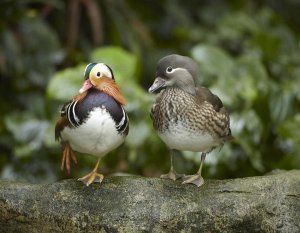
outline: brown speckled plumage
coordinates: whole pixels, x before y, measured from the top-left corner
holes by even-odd
[[[151,110],[151,117],[153,121],[154,128],[161,133],[163,133],[169,129],[169,124],[178,124],[179,121],[184,124],[193,131],[205,131],[212,135],[213,137],[224,138],[224,140],[231,135],[229,124],[229,117],[227,112],[223,106],[220,108],[214,108],[214,105],[210,102],[208,98],[203,98],[201,91],[206,89],[201,87],[197,93],[200,93],[196,96],[193,96],[178,88],[168,88],[158,95],[156,101]],[[210,92],[206,92],[212,95]]]
[[[178,55],[170,55],[163,58],[158,62],[155,81],[149,89],[150,93],[157,93],[156,100],[150,112],[154,127],[160,137],[171,151],[171,168],[169,173],[161,177],[175,180],[183,176],[176,173],[172,164],[173,150],[184,150],[189,151],[202,152],[200,168],[195,175],[187,176],[183,177],[183,183],[192,183],[200,187],[204,182],[201,173],[202,167],[206,154],[218,147],[222,147],[225,141],[232,139],[230,127],[230,121],[229,116],[220,99],[206,88],[198,85],[199,73],[196,63],[190,58]]]

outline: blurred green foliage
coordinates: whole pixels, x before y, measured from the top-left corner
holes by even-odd
[[[1,114],[0,119],[0,176],[5,178],[38,182],[50,182],[67,176],[59,170],[62,152],[58,143],[54,141],[54,125],[60,109],[63,103],[77,93],[83,81],[83,72],[86,64],[92,62],[103,62],[111,66],[117,81],[126,97],[128,103],[126,107],[130,118],[130,133],[123,145],[104,158],[101,170],[105,173],[124,172],[152,176],[157,176],[169,169],[169,155],[165,146],[154,132],[149,115],[149,111],[155,97],[146,93],[154,78],[156,61],[169,53],[177,53],[193,57],[199,63],[202,85],[207,86],[222,99],[230,114],[234,141],[225,145],[222,150],[211,153],[207,158],[204,171],[205,177],[218,178],[238,177],[263,174],[277,168],[282,169],[300,168],[300,51],[299,47],[300,29],[300,3],[292,0],[284,1],[228,1],[222,0],[208,1],[157,1],[77,0],[63,1],[29,0],[23,1],[3,0],[0,4],[0,73]],[[183,156],[176,156],[176,167],[181,172],[192,173],[197,169],[200,158],[199,153],[183,152]],[[78,164],[73,170],[72,176],[80,176],[90,170],[95,162],[95,158],[78,155]]]

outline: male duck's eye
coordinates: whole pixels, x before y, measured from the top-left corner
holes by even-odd
[[[99,72],[97,72],[96,76],[97,74],[97,77],[100,77],[101,73]]]
[[[166,70],[167,72],[168,73],[172,72],[173,69],[170,65],[169,68],[168,66]]]

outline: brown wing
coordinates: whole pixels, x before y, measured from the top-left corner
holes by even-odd
[[[68,105],[73,101],[68,101],[70,102],[65,103],[60,111],[61,115],[58,119],[55,126],[55,140],[58,141],[61,139],[61,132],[66,126],[70,125],[68,120],[66,116],[67,113],[66,113]]]
[[[60,116],[62,117],[59,117],[56,123],[55,128],[55,140],[59,141],[60,139],[61,141],[61,132],[64,128],[65,127],[69,125],[68,119],[64,116]]]
[[[219,98],[219,97],[215,95],[208,89],[204,87],[200,86],[199,86],[197,87],[196,88],[196,99],[197,103],[201,104],[205,101],[209,102],[214,107],[215,111],[219,112],[223,107],[223,103],[222,102]]]
[[[224,106],[223,105],[223,104],[219,97],[215,95],[208,89],[204,87],[200,86],[199,85],[196,89],[196,100],[198,104],[203,104],[204,102],[205,101],[211,104],[216,112],[217,112],[221,115],[225,116],[226,117],[222,117],[218,120],[224,125],[222,126],[227,128],[225,135],[222,135],[222,136],[224,140],[225,141],[234,139],[232,135],[231,134],[230,124],[229,115]]]

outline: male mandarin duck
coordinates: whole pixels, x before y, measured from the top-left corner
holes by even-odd
[[[149,89],[149,93],[158,93],[150,114],[153,122],[154,127],[160,137],[170,150],[171,154],[171,167],[169,173],[161,176],[161,178],[169,178],[175,180],[182,177],[184,184],[189,183],[194,184],[199,187],[205,182],[201,175],[203,163],[207,154],[216,148],[222,148],[225,142],[233,138],[231,133],[229,116],[220,99],[208,89],[197,84],[199,73],[197,65],[191,58],[174,54],[165,57],[160,60],[157,65],[155,81]],[[175,150],[185,151],[202,152],[200,166],[198,172],[194,175],[190,175],[186,176],[176,173],[173,166],[173,156]]]
[[[84,73],[85,80],[83,85],[78,94],[70,101],[65,104],[61,111],[61,115],[57,121],[55,129],[55,136],[56,140],[60,140],[63,148],[63,156],[61,166],[61,170],[66,169],[70,174],[71,166],[71,162],[77,163],[74,151],[89,154],[98,158],[95,168],[87,175],[79,179],[88,186],[93,182],[97,182],[101,183],[104,177],[102,174],[97,173],[101,158],[124,142],[129,130],[129,122],[128,117],[123,107],[125,100],[116,83],[114,77],[112,70],[109,66],[102,63],[91,63],[86,66]]]

